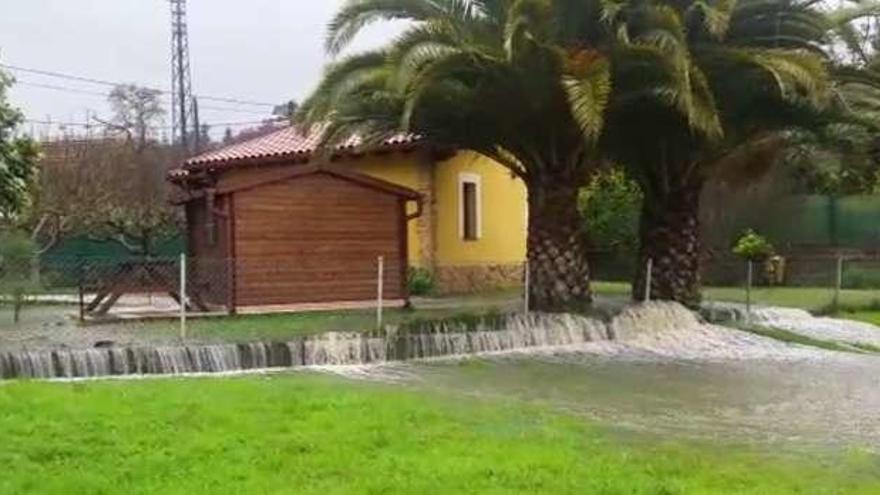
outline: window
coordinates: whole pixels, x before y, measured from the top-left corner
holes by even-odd
[[[472,174],[461,174],[459,182],[460,188],[460,235],[463,240],[470,241],[477,241],[481,236],[481,210],[480,187],[480,177]]]

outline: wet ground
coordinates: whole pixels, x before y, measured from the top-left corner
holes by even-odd
[[[78,321],[78,307],[62,304],[44,306],[27,306],[23,309],[18,323],[13,323],[12,310],[7,306],[0,306],[0,351],[31,350],[44,350],[74,348],[92,348],[96,343],[111,341],[123,346],[146,344],[161,345],[172,345],[180,342],[175,330],[179,325],[175,320],[107,323],[103,325],[83,325]]]
[[[454,362],[396,366],[382,372],[410,386],[483,397],[525,400],[579,414],[622,429],[678,438],[687,437],[762,444],[772,443],[858,447],[880,452],[880,359],[870,357],[782,362],[764,360],[748,361],[712,362],[607,358],[600,355],[573,352],[554,355],[511,356]]]
[[[353,378],[388,381],[429,391],[532,402],[591,418],[625,431],[653,434],[676,439],[691,438],[769,445],[863,448],[880,453],[880,355],[829,351],[782,342],[737,330],[700,323],[678,306],[658,305],[625,312],[614,321],[616,340],[558,348],[470,358],[345,369],[342,373]]]
[[[488,356],[442,359],[428,362],[345,367],[331,370],[353,378],[392,382],[428,391],[533,402],[600,421],[623,430],[679,438],[689,437],[770,445],[857,447],[880,452],[880,355],[834,352],[776,341],[745,332],[701,323],[693,314],[678,306],[660,304],[626,310],[608,325],[614,340]],[[69,308],[57,307],[35,333],[21,335],[28,347],[57,343],[59,333],[69,334],[70,342],[99,340],[111,332],[116,342],[167,339],[172,342],[175,334],[139,328],[79,327],[68,320]],[[820,331],[831,323],[827,320],[812,323],[802,314],[796,320],[804,332]],[[860,325],[849,330],[870,336],[877,329]],[[0,343],[16,345],[14,334],[0,335]],[[846,329],[835,323],[833,330],[849,338]]]

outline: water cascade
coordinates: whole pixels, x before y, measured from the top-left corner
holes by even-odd
[[[715,303],[703,309],[704,316],[711,321],[747,323],[764,327],[781,329],[816,339],[840,342],[846,344],[880,347],[880,329],[873,325],[851,320],[815,316],[805,310],[794,308],[770,307],[761,306],[753,308],[749,314],[744,305]]]
[[[41,351],[0,352],[0,379],[23,379],[79,378],[134,375],[167,375],[193,373],[215,373],[309,366],[366,364],[429,358],[503,352],[521,349],[566,346],[611,339],[610,327],[602,321],[575,315],[532,314],[528,315],[513,315],[469,321],[426,322],[407,329],[393,329],[380,333],[331,333],[297,338],[288,342],[166,346],[119,347]]]

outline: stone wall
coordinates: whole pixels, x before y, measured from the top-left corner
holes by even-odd
[[[437,204],[435,190],[435,165],[429,157],[424,157],[419,161],[416,191],[423,195],[422,214],[416,221],[416,229],[420,242],[420,250],[418,257],[420,266],[430,269],[434,267],[436,262],[436,248],[437,244],[436,233]]]
[[[442,294],[461,294],[517,287],[522,286],[524,278],[524,264],[496,264],[494,265],[450,266],[437,267],[435,274],[438,292]]]

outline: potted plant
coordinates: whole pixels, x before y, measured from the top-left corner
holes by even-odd
[[[762,262],[774,255],[774,248],[768,240],[751,229],[747,229],[736,242],[733,248],[733,253],[740,258],[747,260],[746,303],[746,311],[750,318],[752,302],[751,291],[753,285],[754,267],[754,262]]]
[[[733,253],[737,256],[752,262],[762,262],[774,255],[774,249],[771,243],[764,237],[757,233],[751,229],[747,229],[739,238],[736,242],[733,248]]]

